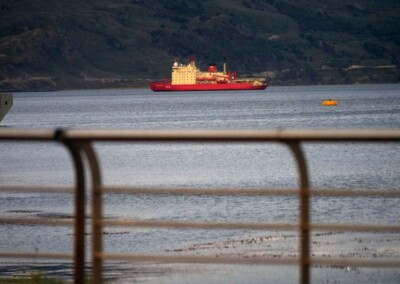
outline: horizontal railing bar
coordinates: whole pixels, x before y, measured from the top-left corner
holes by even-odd
[[[248,257],[226,256],[213,256],[169,255],[139,254],[118,254],[108,253],[106,254],[97,254],[97,256],[105,260],[122,260],[138,262],[149,262],[172,263],[192,263],[215,264],[234,264],[251,265],[258,264],[281,265],[298,265],[301,260],[297,257],[280,257],[278,258],[271,255],[270,257]],[[391,268],[400,267],[400,260],[383,260],[361,259],[353,259],[331,258],[327,259],[317,258],[311,258],[309,262],[313,265],[333,265],[355,267],[368,267]]]
[[[234,230],[238,229],[261,230],[272,230],[277,229],[298,230],[300,224],[280,223],[265,223],[241,222],[243,223],[235,222],[194,222],[182,221],[160,220],[138,220],[131,219],[127,220],[103,220],[102,225],[107,226],[130,227],[140,227],[163,228],[175,228],[198,229],[225,229]],[[352,224],[310,224],[309,226],[310,230],[314,230],[323,231],[327,230],[344,231],[381,232],[400,232],[400,226],[396,225],[382,225],[378,224],[374,225]]]
[[[28,252],[0,252],[0,258],[31,258],[52,259],[73,259],[73,255],[72,254],[62,253],[42,253],[36,252],[38,253]]]
[[[280,223],[258,223],[248,222],[244,223],[212,222],[193,222],[181,221],[159,220],[131,220],[103,220],[102,223],[104,226],[125,227],[140,227],[163,228],[178,228],[201,229],[228,229],[232,230],[239,229],[265,230],[278,229],[298,230],[298,224]],[[310,224],[310,230],[325,231],[325,230],[371,232],[400,232],[400,226],[396,225],[385,225],[375,224],[371,225],[355,224]],[[5,218],[0,218],[0,224],[29,225],[41,225],[52,226],[56,225],[61,226],[69,226],[73,225],[73,219],[63,220],[50,220],[41,218],[39,219]]]
[[[372,142],[385,141],[400,141],[400,130],[287,130],[283,129],[271,130],[165,130],[90,130],[76,129],[42,130],[38,129],[34,130],[30,129],[1,129],[0,134],[0,140],[41,140],[45,141],[59,139],[82,140],[113,141],[170,141],[183,141],[213,142],[224,141],[238,142],[285,141],[333,141],[337,142],[358,141]]]
[[[0,140],[17,140],[36,141],[34,140],[43,141],[47,141],[54,140],[55,138],[55,133],[57,133],[53,130],[42,130],[38,129],[34,130],[30,129],[1,129],[0,134]]]
[[[213,263],[234,264],[265,264],[288,265],[298,265],[299,261],[298,257],[283,257],[277,258],[272,256],[270,257],[251,257],[203,256],[164,255],[142,254],[118,254],[109,253],[105,254],[98,254],[97,257],[108,260],[126,260],[138,262],[157,262],[180,263],[200,263],[209,264]],[[309,262],[313,265],[321,265],[330,266],[335,265],[353,267],[368,267],[391,268],[400,267],[400,260],[377,260],[363,259],[323,258],[311,258]],[[70,254],[64,253],[54,253],[10,252],[0,252],[0,258],[29,258],[52,259],[71,259],[74,257]]]
[[[192,195],[197,196],[201,195],[218,196],[230,196],[228,195],[237,196],[286,196],[291,195],[296,196],[300,194],[298,189],[247,189],[243,188],[239,189],[224,189],[180,188],[166,188],[126,187],[104,186],[100,188],[96,188],[96,190],[102,189],[104,193],[115,194],[139,194],[162,195]],[[366,197],[400,197],[400,189],[396,191],[397,190],[345,190],[337,189],[339,190],[325,189],[315,189],[310,191],[310,196],[343,196]]]
[[[23,218],[8,218],[4,217],[0,218],[0,224],[4,224],[23,225],[34,225],[55,226],[72,226],[74,223],[74,217],[73,215],[71,219],[65,219],[59,220],[61,219],[53,220],[45,219],[41,218],[35,219],[27,218],[21,219]]]
[[[244,188],[238,189],[225,189],[179,188],[164,188],[128,187],[106,186],[101,188],[104,193],[115,194],[140,194],[163,195],[200,195],[239,196],[295,196],[299,195],[299,189],[248,189]],[[373,197],[400,197],[400,190],[385,190],[365,189],[361,190],[323,189],[314,189],[310,191],[310,196],[336,196]],[[49,186],[47,185],[39,186],[0,185],[0,192],[29,193],[72,193],[74,189],[73,187],[61,186]]]
[[[286,130],[282,129],[274,130],[187,130],[141,130],[92,130],[74,129],[74,130],[64,130],[64,138],[74,140],[118,141],[167,142],[229,142],[252,142],[273,141],[277,142],[282,141],[333,141],[337,142],[358,141],[374,142],[383,141],[400,141],[400,131],[396,130],[301,130]]]
[[[226,229],[233,230],[240,229],[263,230],[283,229],[292,230],[298,230],[298,224],[282,223],[258,223],[248,222],[244,223],[220,222],[193,222],[181,221],[159,220],[131,220],[103,220],[102,223],[104,226],[125,227],[140,227],[163,228],[175,228],[198,229],[218,229],[222,230]],[[329,230],[342,231],[376,232],[400,232],[400,226],[396,225],[385,225],[375,224],[371,225],[355,224],[310,224],[310,230],[321,231]],[[0,224],[29,225],[41,225],[52,226],[56,225],[61,226],[73,226],[73,219],[63,220],[33,219],[11,218],[0,218]]]
[[[32,186],[7,185],[0,185],[0,192],[4,192],[25,193],[73,193],[74,189],[73,187],[61,186],[38,185]]]

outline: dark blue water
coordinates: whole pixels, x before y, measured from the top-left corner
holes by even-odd
[[[147,90],[107,90],[69,91],[50,93],[14,93],[14,106],[0,125],[5,128],[37,129],[72,128],[97,129],[345,129],[400,129],[400,85],[363,85],[349,86],[271,87],[264,91],[247,92],[153,93]],[[297,171],[290,153],[283,144],[235,144],[229,145],[179,144],[115,144],[99,143],[94,146],[101,160],[104,183],[108,185],[133,185],[177,187],[294,188],[298,185]],[[134,195],[105,195],[105,216],[152,219],[287,222],[295,222],[298,217],[297,200],[287,197],[161,197]],[[304,144],[310,171],[312,188],[387,188],[391,190],[398,188],[400,179],[400,145],[392,144]],[[0,184],[36,184],[72,185],[74,181],[73,170],[69,155],[63,147],[57,144],[0,142]],[[115,252],[158,252],[192,243],[220,240],[253,232],[238,231],[197,231],[110,228],[105,239],[105,250]],[[314,198],[312,204],[313,221],[326,222],[394,224],[400,220],[400,207],[397,199],[369,198],[360,199],[338,198]],[[72,239],[70,228],[9,226],[0,226],[0,250],[57,251],[70,251]],[[0,193],[0,215],[57,217],[63,214],[72,214],[72,197],[67,195]],[[339,107],[322,107],[321,102],[330,98],[338,100]]]

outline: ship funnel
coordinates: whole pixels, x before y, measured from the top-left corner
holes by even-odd
[[[215,63],[212,63],[208,65],[208,72],[217,72],[217,68]]]

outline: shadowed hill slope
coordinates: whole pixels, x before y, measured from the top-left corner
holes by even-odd
[[[0,90],[43,90],[75,88],[146,86],[148,80],[169,77],[171,64],[176,59],[186,62],[191,54],[195,54],[202,70],[210,62],[221,64],[225,55],[230,70],[237,70],[244,75],[252,74],[266,76],[272,84],[386,83],[400,81],[400,23],[397,18],[400,13],[400,2],[396,0],[360,0],[352,2],[328,0],[324,1],[310,0],[227,0],[187,1],[135,0],[90,0],[86,1],[66,0],[3,0],[0,5]]]

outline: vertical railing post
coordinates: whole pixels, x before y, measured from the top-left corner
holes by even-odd
[[[85,280],[85,206],[86,202],[85,193],[85,182],[84,165],[80,150],[79,144],[67,140],[64,136],[63,130],[55,130],[55,140],[64,144],[72,155],[73,163],[75,168],[76,184],[74,195],[75,204],[74,235],[75,235],[74,242],[74,284],[84,284]]]
[[[103,281],[102,275],[103,269],[103,255],[102,257],[103,249],[103,228],[102,224],[103,214],[102,190],[101,185],[102,184],[99,163],[93,148],[88,141],[84,146],[84,151],[88,159],[89,165],[91,170],[92,178],[92,252],[93,274],[92,282],[97,284],[101,284]]]
[[[307,284],[311,282],[310,275],[310,217],[309,184],[309,180],[307,166],[305,157],[300,145],[299,140],[295,142],[286,142],[292,151],[296,160],[300,177],[300,191],[299,196],[300,200],[299,204],[300,222],[300,260],[301,264],[300,275],[300,283]]]

